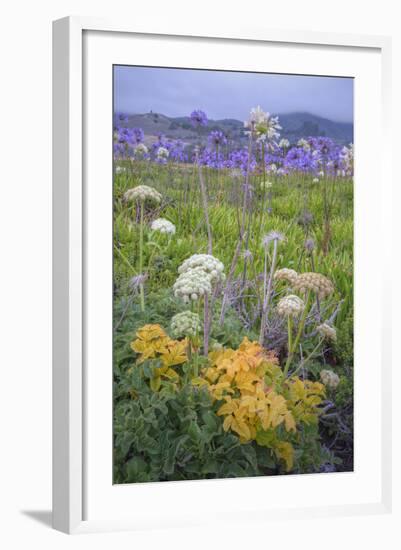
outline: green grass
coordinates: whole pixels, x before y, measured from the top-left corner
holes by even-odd
[[[260,190],[261,176],[252,177],[253,197],[246,226],[249,230],[248,248],[253,256],[251,276],[262,272],[264,256],[261,242],[262,236],[272,230],[281,231],[287,240],[279,245],[277,268],[289,267],[301,271],[313,271],[310,256],[304,252],[305,238],[312,238],[315,243],[314,258],[315,270],[332,279],[336,289],[335,300],[343,300],[336,322],[338,327],[352,314],[353,292],[353,185],[351,180],[321,180],[314,184],[310,175],[294,174],[283,178],[269,178],[273,185],[270,191],[270,198]],[[207,234],[199,187],[198,175],[192,166],[168,166],[136,163],[134,167],[126,167],[127,172],[116,175],[114,185],[115,207],[115,241],[114,274],[116,295],[122,297],[127,291],[127,281],[137,272],[139,231],[134,207],[124,204],[122,197],[126,190],[139,184],[151,185],[163,195],[163,204],[155,211],[147,208],[146,215],[144,263],[150,276],[146,284],[147,293],[172,287],[176,278],[179,265],[193,253],[207,253]],[[213,254],[223,262],[228,273],[237,241],[242,199],[242,178],[234,178],[229,170],[217,172],[208,168],[203,168],[209,196],[209,214],[213,240]],[[176,234],[171,238],[150,233],[149,224],[156,217],[165,217],[176,225]],[[323,254],[324,222],[324,186],[330,203],[330,219],[331,235],[327,253]],[[305,209],[313,216],[307,227],[300,224],[299,219]],[[241,256],[236,269],[236,275],[242,273],[244,261]],[[272,213],[265,212],[269,206]]]

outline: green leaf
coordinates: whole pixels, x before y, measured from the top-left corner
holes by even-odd
[[[145,461],[139,456],[135,456],[126,463],[127,482],[144,481],[146,477],[147,469],[147,465]]]
[[[269,447],[271,446],[275,438],[273,431],[258,430],[256,436],[256,440],[257,444],[262,446]]]
[[[192,441],[197,442],[195,443],[200,443],[200,442],[202,438],[202,434],[201,430],[199,426],[196,422],[192,421],[189,426],[188,430],[188,434]]]
[[[217,432],[219,426],[219,422],[217,417],[213,412],[209,411],[205,411],[202,415],[202,419],[203,421],[211,432]]]
[[[188,439],[188,435],[182,435],[175,440],[172,445],[169,449],[163,466],[163,470],[167,475],[171,475],[173,473],[175,464],[176,457],[180,447]]]

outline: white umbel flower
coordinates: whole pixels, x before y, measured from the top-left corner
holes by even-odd
[[[318,183],[319,182],[319,178],[315,177],[316,178],[313,178],[312,182],[314,183]]]
[[[169,156],[169,150],[164,147],[159,147],[157,151],[156,155],[158,159],[167,159]]]
[[[246,121],[244,123],[245,128],[249,128],[249,130],[253,126],[259,125],[267,123],[267,121],[269,117],[269,113],[263,111],[261,107],[257,106],[256,108],[251,108],[249,119]]]
[[[327,387],[331,389],[336,389],[339,384],[340,380],[339,376],[331,370],[325,369],[320,372],[320,378],[323,384]]]
[[[341,152],[340,155],[343,168],[342,172],[345,173],[342,175],[347,176],[352,175],[353,171],[354,157],[354,147],[352,143],[348,147],[344,147]]]
[[[209,274],[201,267],[197,267],[193,268],[190,268],[180,274],[173,287],[174,295],[175,297],[180,298],[186,303],[197,300],[206,294],[210,295],[212,290],[212,286],[210,274]]]
[[[199,315],[190,311],[184,311],[173,316],[171,320],[171,329],[173,337],[178,338],[188,336],[194,336],[201,331],[201,324],[200,320]]]
[[[149,186],[143,185],[139,185],[130,189],[125,192],[124,197],[125,201],[144,201],[153,202],[157,204],[161,203],[162,195],[155,189]]]
[[[280,140],[279,145],[280,148],[283,149],[289,148],[290,144],[289,140],[284,138]]]
[[[151,223],[151,230],[153,231],[157,231],[163,234],[165,234],[174,235],[176,231],[176,228],[174,224],[168,220],[163,218],[158,218]]]
[[[305,151],[309,151],[311,147],[309,143],[303,138],[302,138],[297,142],[297,146],[300,147]]]
[[[148,153],[148,149],[145,144],[141,143],[134,148],[134,157],[139,159],[143,159]]]
[[[269,113],[262,110],[260,106],[251,109],[249,120],[244,122],[245,128],[255,131],[258,138],[263,139],[273,140],[279,138],[280,135],[278,131],[282,128],[279,124],[278,117],[272,117]]]
[[[317,331],[324,339],[334,341],[336,340],[337,333],[336,335],[336,329],[330,325],[326,322],[323,323],[317,327]]]
[[[219,260],[213,256],[209,254],[194,254],[189,258],[182,263],[178,270],[181,275],[191,269],[195,269],[199,268],[209,275],[212,284],[216,282],[225,281],[224,264]]]
[[[286,317],[290,316],[295,317],[301,314],[305,307],[305,303],[302,299],[295,295],[288,295],[280,300],[278,303],[277,308],[278,313],[282,316],[286,316]]]

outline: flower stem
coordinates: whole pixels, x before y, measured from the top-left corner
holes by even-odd
[[[140,228],[139,251],[139,268],[138,270],[140,275],[142,275],[143,267],[143,235],[144,213],[144,203],[142,200],[140,203]],[[145,310],[145,305],[144,286],[142,282],[139,284],[140,290],[140,303],[141,311],[144,312]]]
[[[287,319],[287,323],[288,341],[288,352],[289,350],[289,353],[292,348],[292,316],[289,315]]]
[[[208,356],[209,336],[209,298],[207,293],[205,293],[204,298],[204,356],[206,357]]]
[[[207,231],[208,241],[208,254],[212,254],[212,235],[210,221],[209,222],[208,202],[206,186],[204,181],[201,164],[198,161],[198,171],[201,191],[203,207],[204,211],[205,221]]]
[[[317,351],[320,347],[324,340],[321,338],[315,347],[311,352],[306,358],[302,360],[296,369],[293,374],[293,376],[298,373],[313,356]]]
[[[265,330],[267,322],[272,284],[274,272],[275,271],[277,255],[277,239],[274,239],[273,246],[273,254],[270,271],[269,278],[266,285],[267,273],[267,245],[265,251],[265,257],[264,280],[264,298],[262,312],[261,326],[259,339],[259,343],[262,345],[263,343]]]
[[[293,358],[303,331],[308,311],[310,300],[310,291],[309,289],[307,296],[304,310],[301,318],[299,323],[297,333],[294,342],[289,350],[287,359],[286,364],[284,370],[284,377],[286,378]]]

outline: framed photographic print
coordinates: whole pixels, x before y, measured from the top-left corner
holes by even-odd
[[[267,517],[384,512],[390,508],[390,364],[388,340],[389,304],[384,206],[390,195],[386,144],[389,120],[389,40],[379,37],[334,36],[312,33],[155,29],[83,18],[68,18],[54,22],[54,527],[69,532],[152,527],[157,516],[159,526],[186,525],[222,519],[264,521]]]

